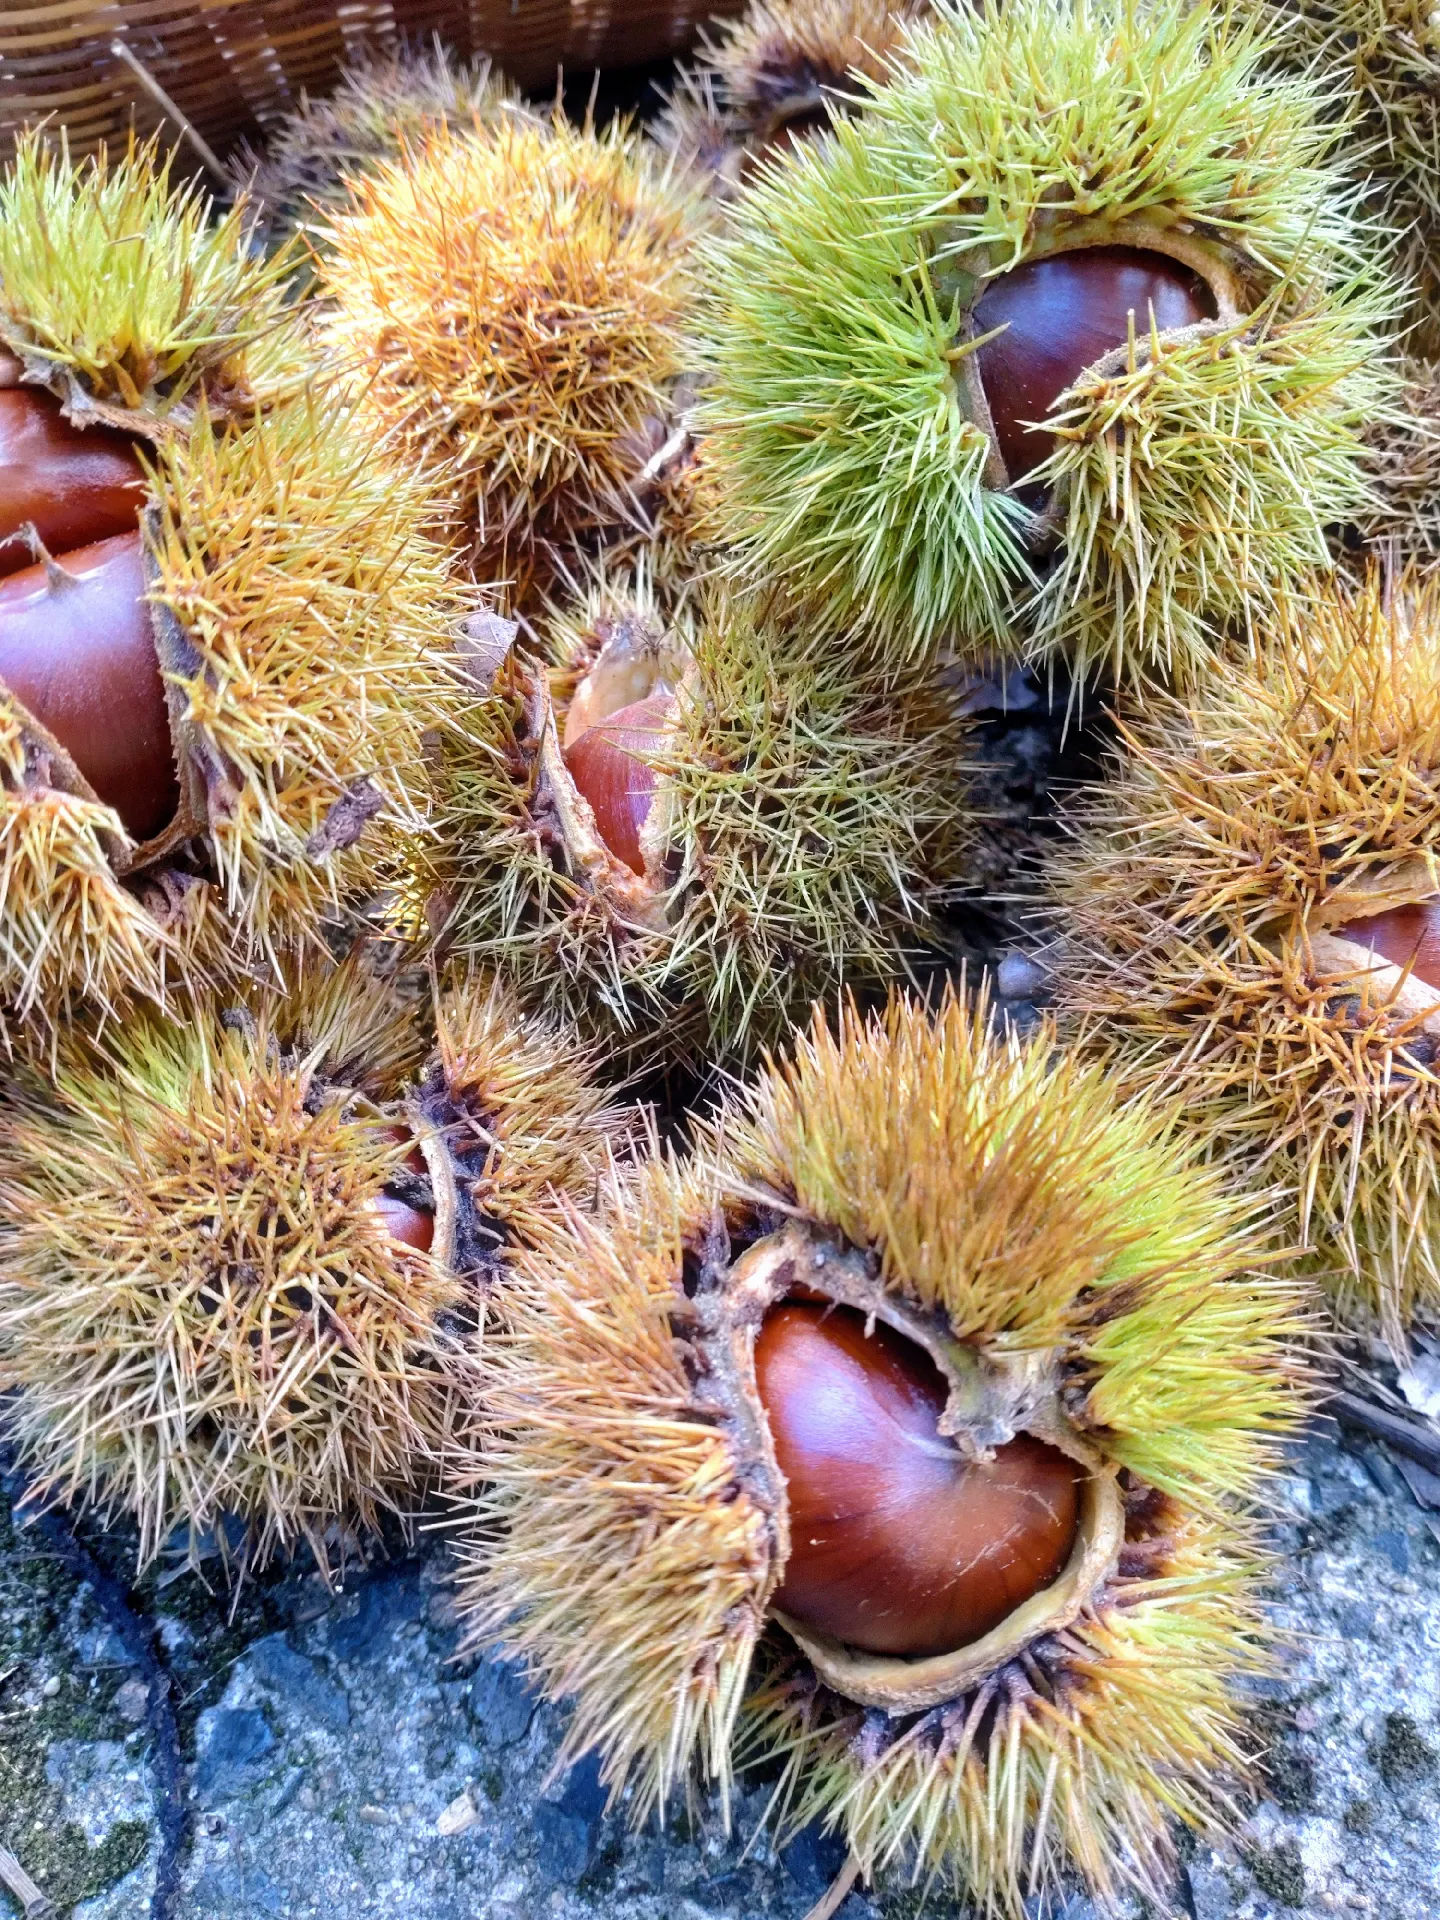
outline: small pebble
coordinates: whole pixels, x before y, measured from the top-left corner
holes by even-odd
[[[149,1687],[140,1679],[133,1679],[124,1683],[117,1691],[114,1702],[115,1708],[121,1718],[132,1724],[142,1721],[147,1713],[149,1698]]]
[[[456,1626],[459,1620],[459,1596],[450,1590],[441,1590],[432,1595],[426,1609],[426,1618],[432,1627],[443,1630]]]
[[[443,1837],[450,1837],[466,1831],[478,1823],[479,1815],[468,1788],[448,1805],[437,1818],[435,1825],[437,1833]]]

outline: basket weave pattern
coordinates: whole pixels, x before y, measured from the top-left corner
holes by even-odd
[[[738,10],[731,0],[603,0],[371,0],[200,0],[113,0],[110,5],[74,0],[40,0],[40,4],[0,9],[0,152],[25,121],[48,115],[68,129],[72,150],[83,152],[135,129],[148,135],[166,116],[131,66],[111,49],[119,39],[210,145],[221,154],[296,105],[302,91],[328,92],[345,60],[363,48],[438,36],[461,56],[488,54],[522,87],[541,90],[553,83],[560,65],[577,71],[642,63],[683,49],[711,16]]]

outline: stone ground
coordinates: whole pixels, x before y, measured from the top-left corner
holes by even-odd
[[[180,1722],[193,1835],[176,1912],[181,1920],[389,1916],[450,1920],[800,1920],[842,1864],[836,1843],[811,1831],[778,1853],[756,1835],[765,1790],[741,1796],[733,1838],[707,1803],[665,1835],[629,1833],[605,1808],[592,1765],[549,1780],[560,1720],[501,1662],[458,1661],[442,1541],[376,1566],[336,1597],[311,1577],[277,1577],[248,1589],[235,1613],[190,1575],[136,1596],[153,1615]],[[1351,1913],[1379,1920],[1429,1920],[1440,1908],[1440,1544],[1389,1455],[1317,1427],[1294,1452],[1276,1532],[1287,1561],[1273,1610],[1292,1641],[1284,1675],[1254,1703],[1254,1733],[1272,1743],[1264,1793],[1227,1854],[1192,1848],[1170,1912],[1196,1920],[1281,1920]],[[146,1920],[154,1875],[158,1831],[144,1720],[147,1685],[86,1588],[6,1518],[0,1531],[0,1837],[53,1899],[80,1920]],[[841,1920],[962,1920],[953,1900],[905,1891],[849,1896]],[[1089,1903],[1077,1894],[1044,1920],[1095,1920]]]

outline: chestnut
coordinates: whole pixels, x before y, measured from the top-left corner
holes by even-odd
[[[564,751],[565,764],[576,786],[593,809],[597,831],[609,850],[641,877],[646,865],[639,837],[652,808],[657,781],[656,770],[636,755],[656,750],[676,706],[673,693],[658,690],[615,711],[586,729]]]
[[[0,386],[0,576],[22,570],[37,557],[21,532],[28,524],[51,554],[82,547],[135,529],[145,500],[145,477],[131,439],[103,425],[80,430],[65,419],[58,402],[48,392]]]
[[[35,564],[0,581],[0,682],[64,748],[101,800],[115,808],[131,837],[143,843],[172,821],[180,799],[163,681],[152,630],[139,533],[134,531],[66,552],[55,562]]]
[[[421,1251],[430,1252],[434,1243],[435,1221],[433,1209],[413,1206],[398,1194],[385,1189],[372,1202],[391,1237]],[[385,1130],[390,1139],[410,1147],[402,1162],[403,1170],[422,1178],[429,1173],[425,1158],[409,1126],[393,1125]]]
[[[414,1207],[393,1194],[384,1191],[372,1202],[391,1238],[423,1252],[429,1252],[433,1246],[435,1227],[434,1212]]]
[[[1087,367],[1127,340],[1132,313],[1137,337],[1149,333],[1152,313],[1156,328],[1165,332],[1216,317],[1214,297],[1200,275],[1165,254],[1124,246],[1102,246],[1030,260],[988,283],[973,311],[973,326],[979,336],[1004,328],[977,350],[978,369],[1002,459],[1012,484],[1022,479],[1054,451],[1055,435],[1026,422],[1039,422]]]
[[[1339,937],[1370,950],[1380,959],[1401,967],[1409,967],[1412,978],[1440,990],[1440,898],[1389,909],[1379,914],[1352,921],[1333,929]]]
[[[938,1428],[948,1398],[944,1378],[922,1347],[852,1308],[788,1299],[768,1312],[756,1337],[756,1379],[789,1500],[790,1554],[774,1605],[799,1623],[862,1651],[904,1657],[950,1652],[983,1636],[1061,1573],[1072,1551],[1079,1527],[1082,1470],[1058,1450],[1027,1434],[997,1448],[990,1462],[970,1460]]]

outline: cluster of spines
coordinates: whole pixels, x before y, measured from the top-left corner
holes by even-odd
[[[883,84],[900,52],[903,27],[925,13],[924,0],[755,0],[736,21],[722,23],[700,59],[683,69],[656,131],[658,143],[731,190],[741,183],[747,155],[758,158],[794,124],[806,130],[825,125],[833,113],[846,111],[858,77]]]
[[[907,39],[905,69],[819,149],[769,171],[711,243],[702,321],[712,378],[704,409],[721,496],[720,520],[745,574],[791,585],[821,629],[863,619],[892,653],[935,648],[1069,650],[1082,667],[1103,660],[1125,678],[1203,673],[1227,626],[1324,562],[1326,524],[1355,516],[1367,502],[1359,436],[1392,399],[1382,341],[1392,302],[1374,244],[1332,159],[1311,84],[1264,77],[1262,42],[1229,21],[1173,5],[1142,16],[1123,5],[1063,15],[1026,5],[951,14]],[[1060,404],[1065,419],[1047,475],[1066,542],[1060,572],[1045,584],[1031,569],[1026,511],[992,482],[989,436],[971,417],[956,370],[970,348],[955,328],[980,276],[1064,245],[1147,244],[1145,236],[1187,235],[1239,303],[1231,317],[1155,346],[1145,333]],[[942,236],[932,214],[940,203],[962,209]],[[1191,458],[1197,422],[1204,424],[1205,468]],[[1093,178],[1095,152],[1108,155],[1102,181]]]
[[[632,482],[635,442],[649,418],[667,414],[666,384],[681,372],[681,328],[691,289],[685,241],[692,219],[692,197],[660,159],[620,125],[600,135],[557,118],[549,125],[509,117],[483,139],[437,125],[374,175],[353,183],[353,202],[326,234],[325,288],[335,301],[329,344],[353,369],[361,400],[396,455],[427,476],[458,541],[488,578],[509,579],[517,601],[606,516],[606,499]]]
[[[180,922],[168,924],[135,893],[118,883],[108,851],[120,834],[116,815],[102,803],[49,787],[31,788],[26,732],[16,714],[0,702],[0,964],[0,1034],[10,1043],[13,1023],[63,1029],[90,1002],[113,1006],[134,997],[161,998],[168,980],[184,971],[199,923],[182,900]]]
[[[252,411],[301,385],[315,363],[287,306],[286,281],[296,262],[284,249],[269,260],[257,259],[249,243],[250,212],[243,196],[217,221],[209,199],[192,183],[177,183],[155,140],[143,147],[132,140],[123,155],[72,161],[64,137],[56,148],[35,131],[24,133],[0,184],[0,339],[32,376],[51,385],[81,421],[94,413],[146,432],[181,423],[201,404],[215,416]]]
[[[1317,77],[1338,130],[1339,156],[1387,243],[1395,248],[1406,296],[1406,331],[1409,350],[1431,359],[1440,353],[1440,274],[1435,261],[1440,222],[1440,38],[1433,15],[1415,0],[1262,0],[1255,13],[1267,32],[1267,57],[1278,66]]]
[[[367,48],[346,70],[329,96],[302,99],[300,106],[267,133],[263,154],[244,149],[230,168],[237,187],[271,235],[279,237],[297,229],[317,238],[326,217],[347,205],[353,178],[398,157],[406,144],[440,122],[481,130],[505,114],[524,114],[524,105],[487,58],[459,63],[438,40],[429,47]]]
[[[1440,366],[1420,359],[1402,362],[1404,385],[1401,406],[1396,414],[1377,417],[1369,428],[1370,480],[1375,500],[1358,524],[1363,559],[1377,559],[1395,575],[1410,566],[1427,573],[1440,564]]]
[[[1343,1317],[1376,1326],[1402,1351],[1409,1319],[1440,1301],[1430,1223],[1436,1204],[1436,1079],[1413,1016],[1334,977],[1311,957],[1309,934],[1373,912],[1391,877],[1434,872],[1440,849],[1434,770],[1440,762],[1439,625],[1434,586],[1372,577],[1297,601],[1206,687],[1183,699],[1153,700],[1126,725],[1124,758],[1075,812],[1073,844],[1055,860],[1050,881],[1061,918],[1056,973],[1063,1032],[1100,1053],[1123,1084],[1167,1086],[1183,1103],[1189,1124],[1235,1181],[1259,1180],[1286,1194],[1290,1242],[1309,1247]],[[1424,897],[1418,881],[1403,897]]]
[[[1143,338],[1079,381],[1057,413],[1057,449],[1037,475],[1053,486],[1063,521],[1059,561],[1029,599],[1021,618],[1033,630],[1032,652],[1058,648],[1080,677],[1098,670],[1120,684],[1142,675],[1184,686],[1215,672],[1215,653],[1231,629],[1267,612],[1287,587],[1295,592],[1331,566],[1327,534],[1333,522],[1370,516],[1378,505],[1362,456],[1362,434],[1394,419],[1390,376],[1372,361],[1381,309],[1358,298],[1346,312],[1318,302],[1288,315],[1274,299],[1259,312],[1195,340]]]
[[[209,964],[222,968],[224,948],[239,945],[238,964],[272,966],[282,950],[315,939],[321,923],[375,884],[378,823],[394,833],[424,830],[426,737],[454,708],[457,685],[451,655],[460,619],[473,602],[454,579],[447,552],[425,533],[429,502],[419,486],[379,465],[353,409],[318,391],[242,431],[213,428],[207,420],[167,451],[157,502],[154,602],[174,627],[176,654],[164,663],[185,704],[181,738],[204,770],[206,834],[227,919],[214,918]]]
[[[488,1225],[492,1270],[556,1218],[564,1193],[585,1197],[620,1125],[584,1051],[566,1033],[522,1013],[499,984],[461,977],[430,1008],[358,953],[342,966],[311,966],[277,988],[203,996],[164,1015],[144,1008],[99,1030],[76,1023],[57,1038],[47,1063],[23,1063],[0,1122],[0,1181],[9,1227],[0,1260],[0,1378],[13,1390],[3,1421],[39,1495],[93,1506],[136,1523],[143,1565],[179,1525],[194,1536],[228,1519],[244,1526],[249,1565],[308,1541],[323,1567],[350,1537],[373,1535],[383,1512],[413,1513],[449,1443],[460,1397],[470,1395],[492,1274],[392,1236],[377,1204],[433,1122],[430,1083],[441,1091],[434,1145]]]
[[[0,1372],[17,1387],[5,1423],[38,1491],[134,1518],[142,1563],[152,1559],[178,1524],[202,1531],[228,1513],[254,1528],[257,1557],[308,1539],[325,1565],[336,1524],[373,1528],[382,1506],[404,1506],[445,1434],[442,1316],[464,1304],[461,1287],[416,1250],[395,1245],[367,1203],[403,1156],[395,1140],[365,1119],[399,1089],[388,1073],[328,1092],[334,1040],[327,1021],[310,1022],[303,995],[284,1006],[198,1006],[181,1022],[142,1012],[96,1043],[76,1027],[61,1036],[52,1075],[23,1078],[6,1117],[0,1151],[9,1233],[0,1272]],[[378,991],[365,994],[369,1048],[387,1065],[404,1015]]]
[[[1217,1824],[1227,1777],[1245,1774],[1244,1746],[1228,1684],[1263,1659],[1255,1594],[1262,1559],[1245,1513],[1297,1412],[1295,1347],[1307,1328],[1298,1290],[1283,1281],[1236,1277],[1262,1246],[1254,1216],[1195,1166],[1170,1112],[1144,1099],[1120,1106],[1096,1069],[1053,1059],[1048,1032],[1027,1047],[995,1038],[952,996],[933,1013],[903,1000],[869,1023],[850,1010],[834,1034],[822,1023],[704,1134],[695,1160],[655,1159],[589,1216],[564,1223],[520,1262],[491,1359],[485,1457],[455,1483],[481,1524],[462,1540],[461,1598],[477,1642],[499,1636],[573,1712],[564,1755],[598,1747],[604,1775],[640,1818],[680,1790],[695,1766],[726,1794],[735,1765],[782,1760],[782,1823],[819,1815],[841,1829],[867,1871],[901,1868],[958,1881],[990,1911],[1014,1912],[1070,1858],[1104,1894],[1126,1881],[1155,1885],[1169,1856],[1161,1804],[1203,1828]],[[826,1693],[764,1625],[775,1549],[770,1517],[741,1469],[716,1380],[691,1353],[704,1316],[694,1282],[776,1218],[805,1219],[871,1255],[887,1286],[918,1308],[944,1306],[956,1337],[990,1356],[1063,1355],[1078,1420],[1137,1462],[1126,1548],[1102,1603],[1031,1659],[949,1707],[886,1722]]]
[[[548,699],[575,680],[574,663],[548,677],[521,656],[451,733],[434,877],[455,905],[449,931],[459,952],[507,969],[524,994],[620,1041],[740,1061],[782,1038],[791,1020],[846,981],[892,978],[923,951],[935,902],[962,873],[968,836],[963,725],[949,698],[927,670],[857,677],[842,648],[832,660],[798,657],[783,627],[751,598],[706,586],[673,615],[693,660],[693,677],[680,689],[674,733],[653,757],[669,794],[668,884],[645,922],[612,908],[568,865],[536,773]]]

